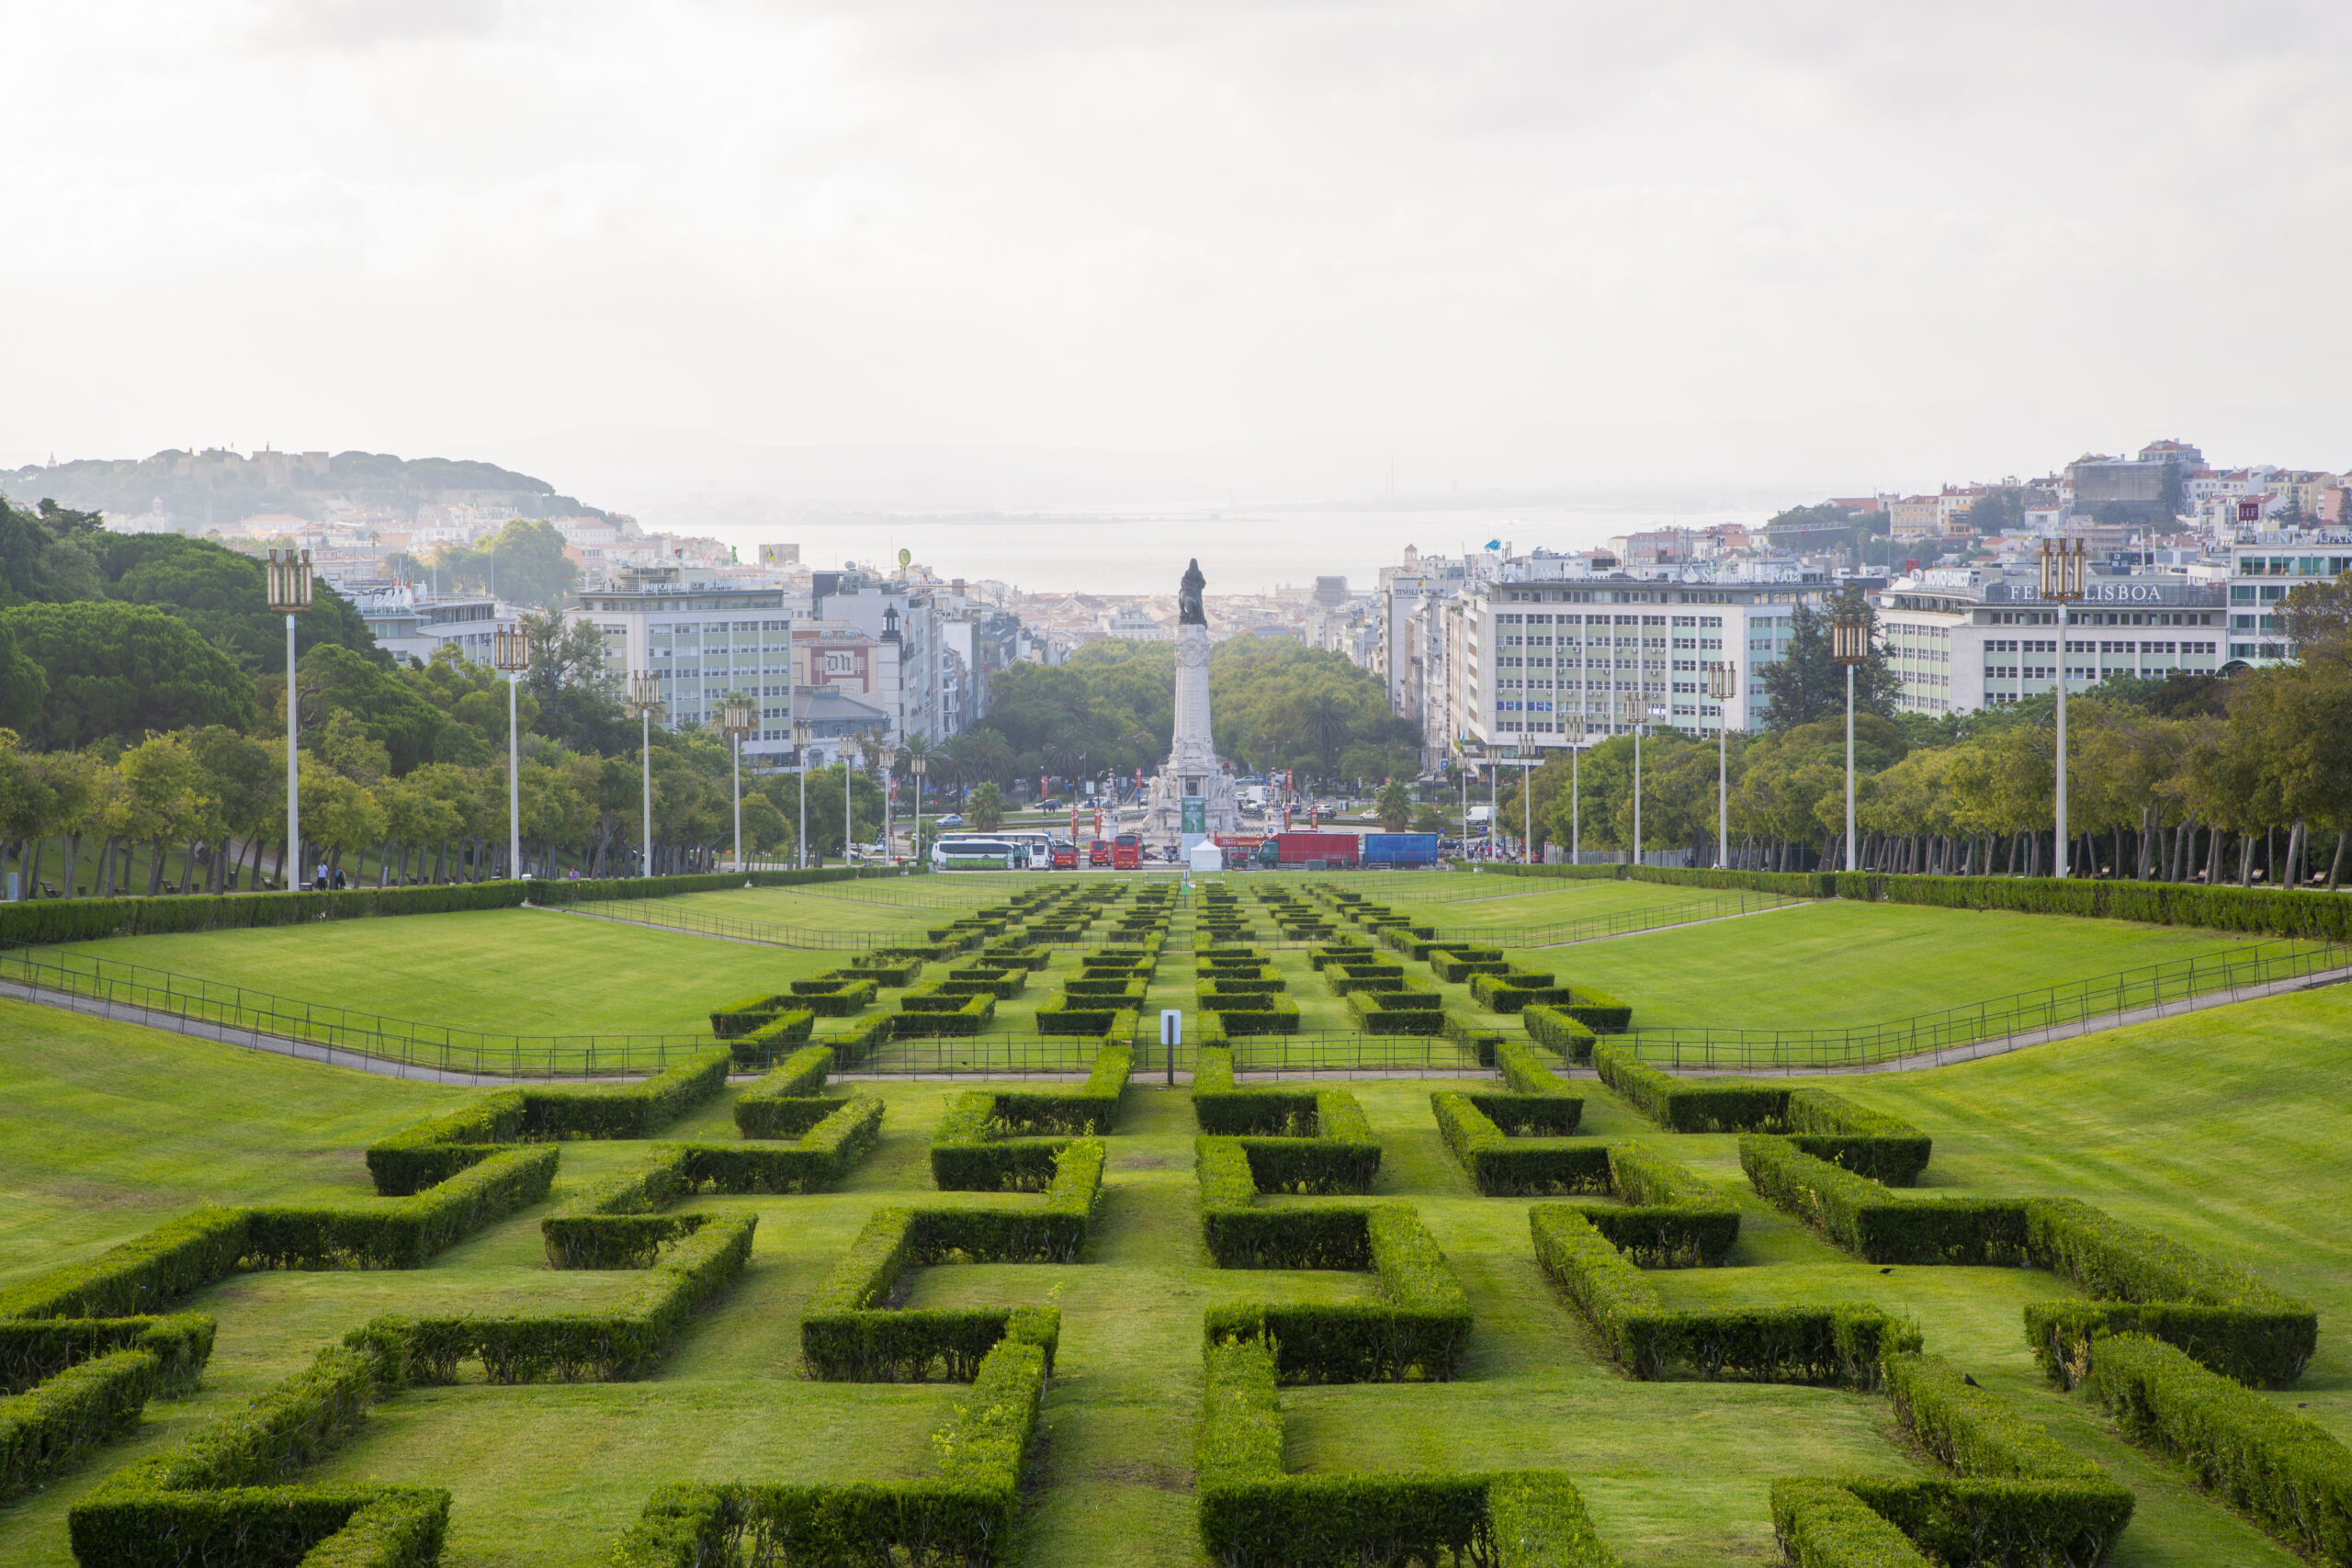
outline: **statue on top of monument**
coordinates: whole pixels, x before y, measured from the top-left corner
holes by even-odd
[[[1195,558],[1192,559],[1180,584],[1180,625],[1206,625],[1202,595],[1205,581]]]

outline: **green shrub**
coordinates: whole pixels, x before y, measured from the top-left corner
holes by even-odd
[[[347,1207],[257,1206],[245,1210],[243,1264],[249,1267],[301,1269],[359,1268],[414,1269],[485,1225],[547,1198],[557,1166],[558,1152],[549,1146],[504,1149],[417,1196]]]
[[[1679,1164],[1635,1145],[1621,1145],[1609,1148],[1607,1188],[1623,1204],[1579,1203],[1579,1211],[1619,1251],[1645,1268],[1721,1267],[1738,1237],[1738,1212],[1718,1190]]]
[[[894,1017],[892,1027],[893,1037],[966,1036],[979,1034],[994,1018],[995,998],[989,996],[955,997],[910,993],[900,1000],[901,1011]]]
[[[1907,1536],[1836,1481],[1782,1477],[1772,1482],[1770,1499],[1776,1537],[1783,1553],[1798,1568],[1931,1568]]]
[[[2089,1345],[2088,1390],[2133,1443],[2163,1452],[2184,1465],[2197,1483],[2308,1557],[2328,1564],[2352,1562],[2352,1452],[2319,1424],[2253,1394],[2238,1382],[2210,1371],[2177,1348],[2141,1335],[2116,1335],[2098,1337]]]
[[[713,1035],[720,1039],[729,1039],[747,1034],[768,1021],[790,1004],[789,995],[763,993],[743,998],[715,1010],[709,1014]]]
[[[543,1242],[549,1268],[601,1269],[648,1268],[655,1260],[661,1246],[698,1229],[707,1216],[658,1213],[684,1192],[683,1158],[674,1147],[660,1147],[621,1170],[592,1184],[560,1205],[540,1221]]]
[[[1595,1046],[1593,1059],[1601,1077],[1639,1110],[1674,1131],[1785,1133],[1798,1150],[1889,1185],[1911,1185],[1928,1162],[1932,1143],[1927,1134],[1894,1117],[1873,1111],[1825,1089],[1729,1079],[1679,1080],[1641,1062],[1623,1047],[1605,1043]]]
[[[1284,1475],[1274,1350],[1261,1338],[1234,1338],[1204,1347],[1204,1407],[1194,1447],[1200,1529],[1211,1558],[1232,1568],[1331,1568],[1341,1563],[1485,1562],[1500,1568],[1614,1568],[1615,1559],[1600,1542],[1572,1483],[1555,1472]]]
[[[732,1114],[740,1133],[746,1137],[797,1136],[831,1112],[837,1103],[819,1098],[833,1064],[833,1054],[829,1046],[809,1046],[800,1050],[736,1098]]]
[[[566,1088],[535,1087],[523,1091],[525,1114],[521,1135],[526,1139],[605,1138],[641,1139],[722,1093],[735,1056],[729,1048],[712,1048],[693,1053],[639,1084],[623,1087]]]
[[[627,1381],[639,1377],[667,1352],[689,1319],[738,1277],[750,1256],[757,1216],[748,1214],[705,1218],[610,1307],[549,1314],[477,1314],[447,1317],[394,1314],[379,1317],[352,1333],[348,1341],[410,1382],[449,1382],[462,1360],[479,1358],[488,1382],[509,1385],[540,1379]]]
[[[1442,1136],[1480,1192],[1490,1196],[1607,1190],[1608,1154],[1600,1145],[1555,1136],[1510,1136],[1487,1109],[1554,1107],[1567,1111],[1553,1123],[1559,1134],[1573,1131],[1582,1101],[1562,1097],[1476,1097],[1454,1091],[1433,1091],[1430,1099]]]
[[[1350,993],[1346,998],[1363,1032],[1385,1035],[1437,1035],[1443,1032],[1446,1020],[1442,1009],[1442,998],[1434,994],[1381,993],[1361,990]]]
[[[1515,1094],[1522,1096],[1567,1096],[1570,1085],[1526,1043],[1505,1036],[1498,1040],[1494,1048],[1495,1064],[1508,1088]]]
[[[19,1394],[70,1368],[107,1354],[131,1349],[150,1355],[155,1361],[159,1390],[171,1394],[192,1389],[209,1357],[216,1331],[215,1320],[203,1314],[181,1313],[103,1318],[0,1318],[0,1393]]]
[[[682,1156],[681,1175],[688,1190],[710,1190],[730,1193],[812,1193],[833,1185],[872,1150],[877,1141],[886,1103],[876,1097],[854,1097],[845,1100],[780,1102],[825,1108],[825,1113],[790,1144],[690,1144],[672,1145]]]
[[[920,954],[893,953],[887,950],[876,950],[851,957],[848,967],[859,976],[873,980],[880,988],[906,987],[920,974],[925,959]]]
[[[366,1161],[379,1196],[404,1197],[419,1192],[488,1157],[522,1137],[526,1120],[524,1090],[507,1089],[494,1092],[475,1102],[401,1129],[367,1149]]]
[[[1879,897],[1893,901],[1952,908],[2004,910],[2111,919],[2151,924],[2187,926],[2268,936],[2343,942],[2352,942],[2352,912],[2340,898],[2306,899],[2282,890],[2067,878],[1885,876],[1866,886],[1840,880],[1839,897]]]
[[[137,1424],[148,1399],[160,1390],[159,1364],[155,1356],[144,1350],[125,1348],[107,1352],[58,1371],[28,1392],[0,1398],[0,1497],[13,1496],[77,1461],[89,1451]]]
[[[162,1453],[118,1471],[68,1511],[68,1536],[76,1562],[87,1568],[178,1568],[187,1563],[366,1563],[350,1550],[385,1544],[405,1554],[375,1558],[389,1568],[427,1568],[437,1557],[449,1504],[447,1492],[364,1484],[326,1486],[279,1483],[337,1449],[356,1431],[391,1370],[379,1356],[335,1346],[322,1352],[310,1367],[279,1382],[243,1406],[223,1412]],[[348,1529],[354,1540],[341,1544],[332,1539]]]
[[[827,1035],[820,1043],[831,1050],[837,1068],[855,1065],[893,1037],[897,1014],[876,1014]]]
[[[1093,1137],[1114,1130],[1132,1068],[1132,1049],[1123,1044],[1102,1046],[1085,1084],[1074,1089],[974,1090],[959,1095],[935,1131],[930,1156],[935,1184],[944,1190],[1039,1190],[1054,1182],[1068,1137]]]
[[[0,1291],[0,1319],[106,1319],[153,1314],[172,1302],[230,1273],[247,1249],[246,1213],[242,1209],[204,1207],[157,1226],[88,1260],[48,1270]]]
[[[729,1562],[838,1563],[917,1561],[943,1565],[991,1563],[1017,1521],[1022,1461],[1030,1445],[1050,1357],[1048,1349],[1015,1333],[1006,1335],[981,1357],[974,1369],[972,1396],[933,1439],[943,1459],[935,1480],[715,1486],[676,1483],[658,1489],[611,1558],[616,1568],[711,1568]]]
[[[1204,1235],[1220,1267],[1350,1267],[1372,1269],[1379,1279],[1379,1301],[1306,1304],[1251,1304],[1213,1308],[1204,1316],[1204,1335],[1212,1345],[1237,1338],[1269,1341],[1275,1347],[1277,1372],[1285,1380],[1310,1383],[1450,1379],[1473,1321],[1467,1297],[1416,1212],[1408,1205],[1385,1204],[1368,1209],[1252,1211],[1242,1192],[1228,1152],[1217,1151],[1219,1171],[1201,1183]]]
[[[1012,1209],[922,1209],[893,1206],[876,1211],[852,1247],[807,1302],[801,1324],[803,1355],[813,1375],[830,1381],[921,1381],[936,1367],[952,1382],[970,1379],[998,1340],[1012,1337],[1040,1347],[1049,1368],[1060,1322],[1057,1309],[1008,1308],[888,1310],[880,1306],[905,1270],[956,1256],[974,1262],[1071,1262],[1083,1245],[1100,1187],[1105,1151],[1098,1140],[1077,1140],[1065,1146],[1044,1204]]]
[[[1568,1063],[1587,1063],[1592,1060],[1595,1032],[1557,1007],[1539,1002],[1531,1004],[1520,1010],[1522,1023],[1530,1038],[1560,1053]]]
[[[2035,1199],[2027,1201],[2029,1255],[2034,1263],[2068,1278],[2101,1301],[2042,1303],[2026,1309],[2026,1330],[2046,1373],[2070,1387],[2087,1345],[2098,1332],[2142,1333],[2170,1343],[2215,1372],[2257,1386],[2286,1387],[2299,1377],[2316,1348],[2316,1314],[2309,1304],[2277,1292],[2243,1269],[2220,1262],[2144,1227],[2129,1225],[2074,1199]]]
[[[807,1043],[813,1032],[816,1013],[804,1007],[791,1009],[776,1015],[747,1035],[737,1037],[732,1043],[732,1054],[736,1064],[744,1066],[770,1066],[790,1048]]]
[[[1517,1012],[1531,1004],[1565,1005],[1574,1001],[1570,987],[1556,985],[1553,974],[1512,968],[1500,973],[1480,973],[1470,976],[1471,995],[1490,1010],[1504,1013]]]
[[[1529,1216],[1536,1255],[1543,1270],[1590,1322],[1619,1363],[1637,1378],[1658,1379],[1685,1370],[1701,1377],[1876,1387],[1883,1358],[1893,1349],[1917,1349],[1918,1330],[1868,1305],[1841,1304],[1820,1307],[1666,1309],[1651,1283],[1588,1218],[1577,1205],[1545,1203],[1530,1206]]]
[[[1602,1034],[1623,1032],[1631,1027],[1631,1007],[1611,996],[1598,990],[1578,987],[1570,988],[1568,997],[1564,1000],[1542,999],[1595,1032]]]
[[[1464,983],[1475,975],[1500,975],[1510,967],[1498,949],[1459,943],[1437,943],[1430,946],[1426,961],[1440,979],[1449,983]]]
[[[1738,1142],[1742,1166],[1758,1192],[1773,1204],[1815,1226],[1836,1244],[1869,1261],[1883,1264],[2013,1264],[2027,1260],[2027,1209],[2022,1201],[1976,1199],[1905,1199],[1881,1184],[1800,1151],[1789,1139],[1746,1134]]]

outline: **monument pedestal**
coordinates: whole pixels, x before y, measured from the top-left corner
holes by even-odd
[[[1178,626],[1175,652],[1174,714],[1173,737],[1170,755],[1149,784],[1144,830],[1148,842],[1178,844],[1184,852],[1208,836],[1238,833],[1241,822],[1238,795],[1216,754],[1212,736],[1207,670],[1209,642],[1206,625],[1187,621]]]

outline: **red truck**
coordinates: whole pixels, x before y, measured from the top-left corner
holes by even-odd
[[[1361,840],[1358,834],[1343,832],[1285,832],[1275,835],[1278,864],[1285,867],[1329,868],[1358,866],[1361,857]]]

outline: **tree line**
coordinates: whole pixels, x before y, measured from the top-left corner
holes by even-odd
[[[2281,886],[2340,886],[2352,824],[2352,573],[2335,582],[2300,589],[2280,606],[2301,660],[2222,678],[2175,672],[2162,680],[2112,679],[2068,702],[2069,842],[2054,842],[2055,714],[2051,695],[1965,716],[1891,717],[1883,694],[1871,690],[1856,718],[1858,869],[1896,873],[2049,875],[2064,861],[2072,874]],[[1728,738],[1730,863],[1770,871],[1839,867],[1844,857],[1844,694],[1815,670],[1782,676],[1789,689],[1814,691],[1764,733]],[[1577,829],[1583,848],[1624,852],[1632,845],[1634,742],[1620,736],[1584,751],[1573,792],[1569,760],[1555,755],[1527,780],[1537,842],[1566,846]],[[1642,849],[1689,849],[1699,864],[1716,859],[1718,749],[1713,737],[1653,735],[1642,743]],[[1498,823],[1515,836],[1523,816],[1519,790],[1504,791]]]

